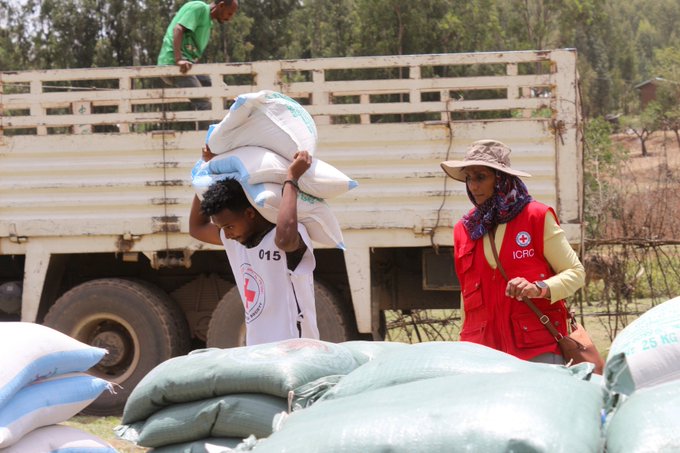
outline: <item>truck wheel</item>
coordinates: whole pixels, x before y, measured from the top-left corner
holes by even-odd
[[[218,303],[210,319],[207,335],[206,347],[228,348],[232,347],[245,346],[245,342],[246,338],[244,310],[243,306],[237,286],[233,286],[223,297]]]
[[[347,341],[353,339],[355,330],[354,324],[352,316],[348,315],[348,308],[342,303],[342,299],[333,291],[321,282],[315,282],[315,300],[317,316],[317,323],[320,334],[320,339],[326,341],[336,343]]]
[[[220,300],[211,318],[208,330],[207,347],[225,348],[245,346],[245,329],[244,310],[237,287],[235,286]],[[315,299],[317,315],[317,322],[321,340],[332,342],[342,342],[353,338],[353,328],[338,296],[323,284],[317,281],[315,285]]]
[[[185,338],[189,335],[189,331],[177,332],[187,324],[178,323],[171,308],[173,301],[159,289],[149,289],[149,284],[121,279],[98,279],[81,284],[62,295],[50,309],[43,323],[84,343],[107,349],[109,353],[94,367],[88,371],[92,374],[117,384],[122,388],[116,388],[116,394],[105,392],[82,412],[94,415],[120,415],[130,393],[143,377],[157,365],[171,357],[185,353]]]
[[[158,301],[163,304],[170,315],[174,325],[174,334],[172,338],[172,350],[176,352],[174,356],[187,354],[191,349],[191,331],[186,316],[180,307],[170,295],[154,284],[141,280],[133,280],[144,286],[155,295]]]

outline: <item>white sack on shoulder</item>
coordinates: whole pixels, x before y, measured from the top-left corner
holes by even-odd
[[[199,161],[192,170],[192,184],[199,199],[203,199],[203,194],[213,182],[229,178],[239,181],[250,203],[264,218],[273,223],[277,221],[278,211],[282,197],[282,184],[270,183],[248,184],[248,174],[242,168],[232,173],[216,174],[210,173],[208,168],[203,161]],[[344,241],[341,229],[336,217],[326,202],[322,199],[300,191],[298,195],[297,209],[299,222],[305,226],[310,237],[316,243],[327,246],[345,249]]]
[[[298,213],[298,221],[305,226],[310,237],[313,241],[323,245],[334,247],[344,250],[345,247],[341,229],[337,220],[327,203],[323,199],[317,198],[303,192],[299,192],[297,205]],[[263,183],[256,186],[263,186],[263,190],[259,191],[257,198],[250,198],[249,191],[245,190],[250,202],[260,214],[272,223],[276,223],[278,212],[282,198],[282,185],[274,183]]]
[[[196,170],[213,174],[228,174],[237,173],[239,181],[253,185],[261,183],[276,183],[281,184],[286,180],[288,168],[292,162],[279,155],[265,148],[254,146],[247,146],[238,148],[215,157],[208,162],[199,161],[200,168]],[[357,186],[356,182],[331,165],[317,158],[313,158],[311,167],[298,179],[299,186],[302,191],[319,198],[331,198],[343,194]]]
[[[275,91],[263,90],[258,92],[245,94],[238,96],[225,117],[212,131],[208,139],[208,145],[212,153],[221,154],[243,146],[260,146],[271,150],[289,160],[293,160],[295,153],[302,150],[307,150],[311,156],[315,153],[318,135],[314,121],[307,111],[297,102],[291,98]]]

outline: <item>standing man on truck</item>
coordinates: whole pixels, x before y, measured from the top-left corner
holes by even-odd
[[[246,345],[253,345],[295,338],[308,338],[319,339],[316,317],[313,272],[316,265],[311,240],[304,225],[298,222],[297,213],[298,179],[311,167],[312,157],[305,151],[299,151],[288,168],[287,177],[282,187],[282,196],[276,224],[269,222],[250,204],[240,183],[234,179],[224,179],[213,183],[205,192],[202,201],[195,195],[190,213],[189,230],[191,236],[204,242],[224,246],[244,306],[246,326]],[[212,156],[208,149],[204,153],[204,161]]]
[[[208,43],[212,29],[212,20],[222,23],[230,21],[238,9],[238,0],[214,0],[210,5],[198,0],[188,2],[181,7],[167,28],[157,60],[157,65],[178,65],[181,74],[187,74],[203,54]],[[170,86],[186,88],[191,87],[211,86],[210,78],[203,75],[185,75],[177,77],[162,77],[163,82]],[[208,99],[196,99],[191,102],[196,110],[211,110],[211,104]]]

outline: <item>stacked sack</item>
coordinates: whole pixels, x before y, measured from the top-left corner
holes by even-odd
[[[251,445],[241,444],[237,451],[250,450],[257,453],[316,452],[354,453],[427,451],[447,453],[461,451],[505,452],[510,451],[552,452],[594,452],[602,450],[601,415],[603,396],[600,385],[589,381],[594,365],[585,363],[569,367],[528,362],[480,345],[463,342],[432,342],[397,347],[381,351],[360,367],[328,386],[328,379],[322,379],[295,390],[292,399],[294,412],[277,416],[274,434]],[[313,395],[313,389],[320,391],[322,395]]]
[[[268,221],[275,223],[281,200],[282,184],[286,177],[288,167],[297,151],[306,150],[312,156],[316,150],[317,134],[316,127],[310,115],[299,103],[281,93],[266,90],[238,96],[225,117],[219,124],[210,126],[206,140],[210,152],[219,155],[208,162],[199,160],[192,170],[192,184],[199,196],[216,180],[232,178],[240,182],[250,202]],[[299,180],[298,219],[307,229],[312,240],[323,245],[345,249],[340,226],[325,200],[342,194],[356,187],[357,183],[329,164],[314,157],[311,166]]]
[[[107,381],[88,375],[85,371],[98,363],[107,352],[103,349],[89,346],[53,329],[33,323],[15,322],[0,323],[0,430],[0,448],[4,452],[48,452],[66,448],[86,448],[94,452],[113,452],[113,448],[105,442],[81,431],[56,424],[66,421],[84,409],[105,390],[111,387]]]
[[[641,452],[680,451],[680,361],[680,297],[676,297],[649,310],[621,331],[613,341],[604,370],[604,380],[608,395],[606,432],[608,452]]]
[[[212,448],[233,446],[251,435],[265,439],[272,431],[273,419],[277,414],[288,411],[288,395],[293,389],[330,375],[344,375],[355,369],[358,365],[352,353],[341,345],[310,339],[296,339],[231,349],[205,349],[165,361],[147,374],[132,392],[125,406],[121,425],[115,429],[118,437],[145,447],[152,447],[154,452],[173,451],[197,452],[206,450],[208,444]]]

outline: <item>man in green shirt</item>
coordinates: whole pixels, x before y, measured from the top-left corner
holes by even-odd
[[[165,34],[157,61],[158,65],[178,65],[181,74],[187,74],[202,55],[208,43],[212,28],[212,20],[216,20],[220,23],[229,22],[238,8],[238,0],[214,0],[209,4],[198,0],[188,2],[180,8],[168,27]],[[186,75],[175,77],[162,77],[163,81],[168,85],[178,87],[192,87],[211,86],[210,77],[203,75]],[[206,99],[192,99],[192,104],[196,110],[211,110],[211,103]]]

